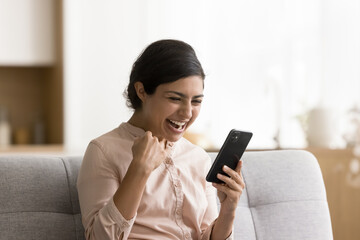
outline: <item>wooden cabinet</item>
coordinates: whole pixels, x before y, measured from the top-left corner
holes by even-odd
[[[0,0],[0,106],[6,108],[9,114],[9,121],[11,125],[12,135],[12,142],[14,142],[16,132],[23,131],[30,135],[28,143],[33,144],[32,138],[35,122],[40,118],[44,125],[45,129],[45,144],[63,144],[63,79],[62,46],[62,1],[48,0],[27,0],[23,1],[15,0]],[[0,149],[0,152],[5,150]]]
[[[323,176],[327,193],[327,197],[332,221],[333,232],[335,240],[355,240],[360,239],[360,230],[359,226],[360,220],[360,172],[356,171],[356,166],[352,168],[351,166],[351,162],[354,157],[351,149],[318,149],[311,148],[306,149],[314,154],[318,160]]]
[[[0,0],[0,65],[7,66],[35,66],[53,65],[55,62],[55,34],[56,28],[55,9],[55,0],[27,0],[23,1],[15,0]]]

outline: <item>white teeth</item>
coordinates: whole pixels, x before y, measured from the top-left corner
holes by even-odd
[[[177,129],[180,130],[183,128],[186,123],[187,122],[180,122],[172,120],[168,120],[172,123],[175,124]]]
[[[181,127],[185,125],[185,122],[179,122],[171,120],[169,121]]]

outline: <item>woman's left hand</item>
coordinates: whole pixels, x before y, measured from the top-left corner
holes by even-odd
[[[242,165],[242,161],[240,160],[237,165],[236,169],[234,170],[226,166],[222,167],[224,172],[230,176],[227,176],[220,174],[217,175],[218,179],[222,180],[224,183],[221,184],[213,183],[213,185],[218,191],[218,195],[221,205],[221,212],[230,213],[235,212],[237,206],[241,195],[245,186],[245,184],[241,172]]]

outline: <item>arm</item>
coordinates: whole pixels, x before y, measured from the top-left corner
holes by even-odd
[[[82,217],[82,221],[85,229],[85,237],[87,240],[94,239],[119,239],[121,234],[126,235],[129,233],[134,221],[127,221],[118,211],[112,199],[113,196],[120,184],[119,178],[114,167],[105,156],[103,149],[99,143],[93,140],[89,145],[84,156],[77,180],[77,186]]]
[[[133,147],[133,159],[120,185],[116,170],[108,162],[100,146],[93,143],[90,144],[84,158],[78,178],[78,191],[84,227],[85,227],[86,239],[127,239],[132,227],[147,179],[152,171],[146,169],[156,168],[163,160],[162,156],[165,156],[162,150],[157,149],[156,146],[166,146],[160,142],[149,133],[135,141]],[[145,161],[153,164],[146,167],[140,165]]]
[[[147,180],[153,170],[157,168],[165,159],[167,155],[165,150],[166,140],[164,139],[160,141],[155,137],[152,136],[151,132],[147,132],[144,136],[135,141],[132,149],[133,155],[133,159],[123,180],[122,183],[114,195],[114,202],[119,211],[124,217],[126,219],[130,219],[135,216],[140,203]]]

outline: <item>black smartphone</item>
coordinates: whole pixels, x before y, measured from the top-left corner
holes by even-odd
[[[245,150],[252,137],[253,133],[232,129],[229,133],[226,139],[214,161],[207,175],[206,180],[209,182],[224,183],[216,177],[218,173],[228,176],[222,169],[225,164],[232,169],[235,169]]]

